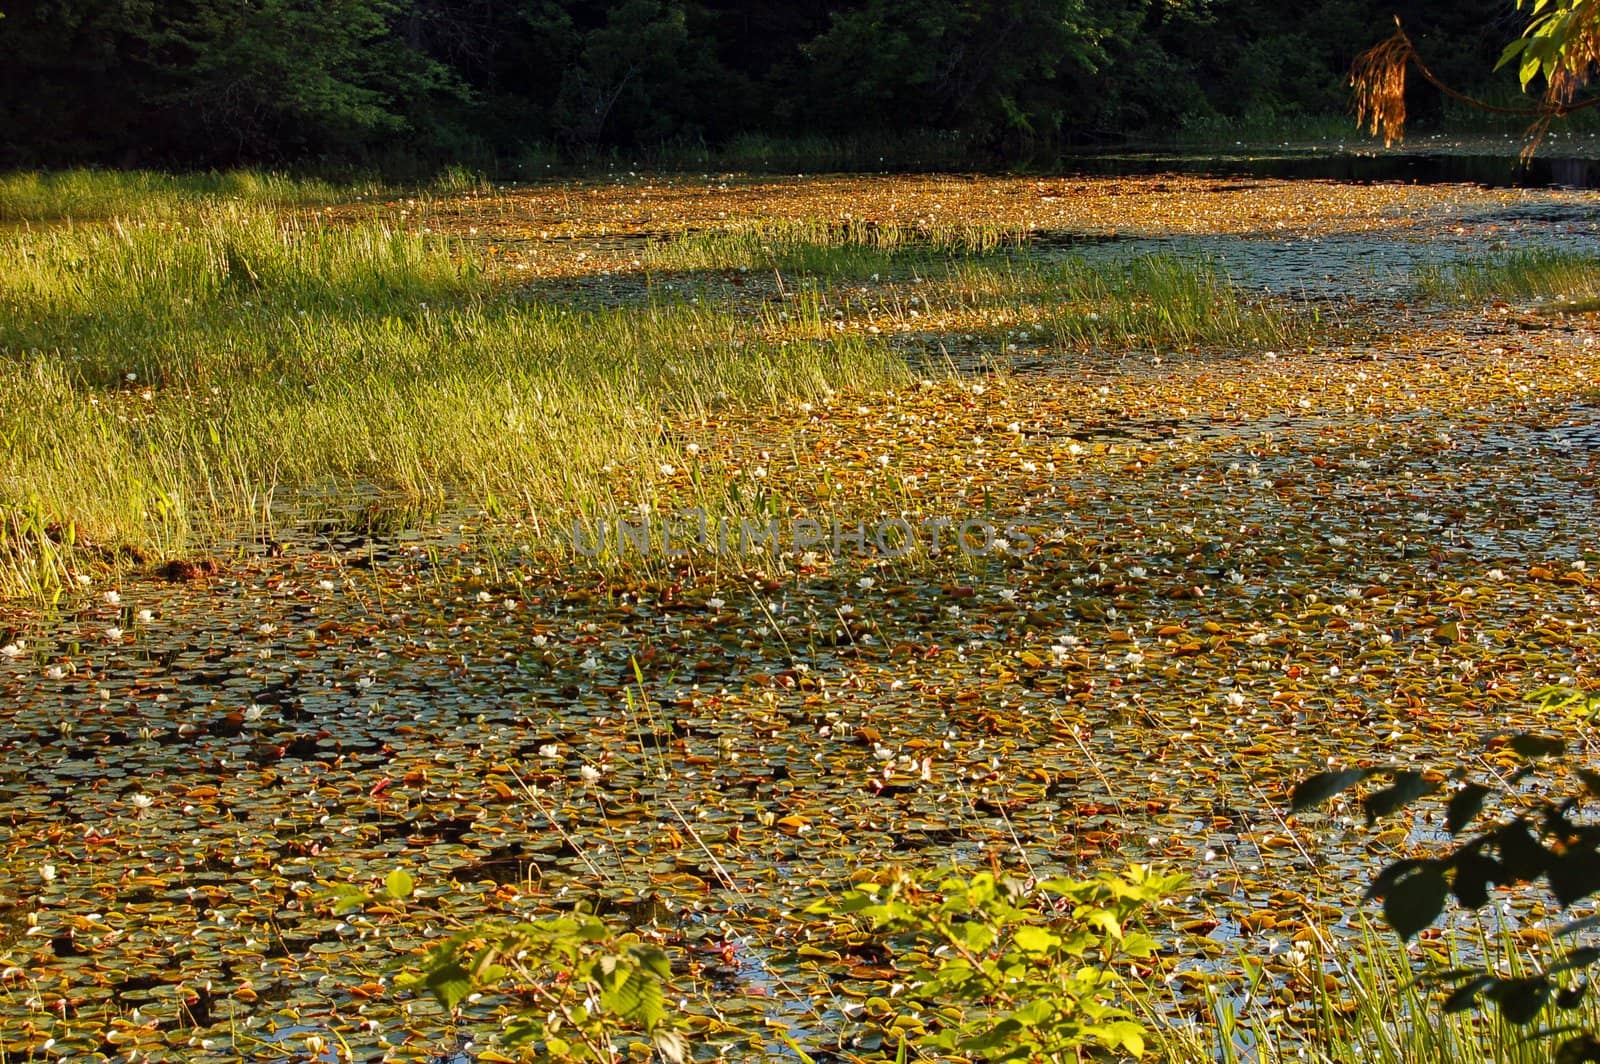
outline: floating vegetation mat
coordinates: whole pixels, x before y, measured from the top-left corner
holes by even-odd
[[[1586,724],[1525,702],[1526,692],[1555,682],[1594,689],[1600,642],[1600,350],[1592,317],[1530,315],[1510,307],[1432,318],[1387,302],[1378,338],[1301,350],[1083,353],[1019,375],[951,375],[774,409],[675,417],[653,499],[660,521],[711,477],[757,496],[768,545],[736,556],[699,545],[682,557],[614,539],[637,558],[601,567],[554,527],[469,516],[420,538],[286,539],[274,553],[238,551],[85,588],[48,617],[18,603],[0,622],[0,1059],[335,1059],[451,1060],[461,1037],[490,1043],[513,1000],[490,996],[468,1003],[458,1027],[428,999],[395,991],[392,966],[464,920],[591,909],[661,945],[700,992],[685,1003],[705,1044],[747,1054],[731,1029],[774,1024],[812,1052],[876,1053],[896,1017],[862,1002],[893,997],[894,965],[796,915],[809,899],[845,890],[858,870],[900,863],[1077,875],[1138,860],[1189,873],[1192,887],[1154,922],[1163,949],[1148,974],[1174,1024],[1232,985],[1241,955],[1263,958],[1276,990],[1259,1004],[1262,1023],[1297,1024],[1321,974],[1306,958],[1307,935],[1355,941],[1346,913],[1377,866],[1436,842],[1439,827],[1421,820],[1367,826],[1354,809],[1290,820],[1284,812],[1294,780],[1334,763],[1460,763],[1496,732],[1535,728],[1590,742]],[[340,884],[374,887],[398,867],[416,878],[415,900],[337,917],[323,892]],[[1526,899],[1504,916],[1510,932],[1537,941],[1555,915]]]

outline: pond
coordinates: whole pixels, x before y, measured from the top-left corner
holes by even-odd
[[[718,990],[716,1002],[688,1006],[738,1022],[769,1018],[812,1046],[882,1037],[846,1018],[845,1001],[888,988],[887,976],[822,947],[795,909],[867,867],[955,863],[1077,875],[1139,859],[1189,873],[1192,888],[1158,918],[1166,975],[1229,973],[1242,953],[1269,958],[1282,986],[1306,985],[1292,943],[1311,928],[1355,936],[1348,911],[1380,864],[1437,841],[1434,827],[1283,814],[1291,783],[1334,762],[1452,761],[1497,731],[1567,726],[1520,699],[1546,682],[1593,684],[1600,645],[1600,350],[1593,315],[1535,316],[1523,308],[1395,307],[1411,269],[1507,243],[1583,247],[1600,223],[1592,193],[1375,197],[1337,226],[1311,220],[1279,235],[1272,210],[1292,211],[1296,190],[1282,183],[1206,192],[1169,179],[1199,204],[1255,203],[1264,214],[1201,232],[1148,206],[1132,220],[1061,205],[1052,232],[1119,234],[1073,253],[1169,252],[1217,261],[1239,282],[1288,298],[1343,298],[1366,325],[1295,350],[1025,351],[995,377],[957,376],[805,408],[737,412],[677,426],[698,457],[761,455],[773,483],[801,484],[820,465],[843,480],[893,476],[917,518],[982,519],[1031,541],[1026,553],[886,558],[848,544],[738,565],[707,558],[620,573],[592,568],[545,530],[449,511],[401,534],[327,535],[310,516],[285,515],[281,549],[243,543],[206,568],[93,585],[50,617],[0,612],[0,819],[0,1048],[11,1061],[121,1054],[194,1062],[350,1050],[356,1060],[466,1058],[455,1038],[492,1036],[502,999],[476,1001],[458,1029],[429,1001],[394,992],[389,966],[456,920],[569,911],[580,902],[653,935]],[[395,915],[337,917],[319,897],[329,883],[377,884],[394,867],[416,876],[421,901]],[[595,195],[595,216],[627,211],[637,186]],[[794,495],[793,510],[833,519],[828,497]],[[1316,181],[1303,192],[1333,200],[1374,194]],[[521,201],[492,206],[524,227],[540,208]],[[782,211],[805,204],[803,181],[773,193]],[[1540,928],[1549,914],[1531,902],[1507,919]],[[775,210],[753,192],[731,210]]]

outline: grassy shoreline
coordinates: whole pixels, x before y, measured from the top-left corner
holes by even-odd
[[[313,490],[373,492],[416,504],[517,512],[536,523],[601,516],[643,502],[672,502],[738,518],[753,504],[725,479],[678,476],[684,455],[669,426],[716,410],[818,401],[828,396],[903,387],[912,381],[902,333],[930,321],[1025,337],[1061,350],[1146,344],[1283,343],[1301,328],[1278,309],[1246,302],[1213,269],[1142,259],[1113,271],[1011,256],[1028,239],[1025,231],[975,225],[930,233],[877,227],[746,227],[685,237],[647,252],[648,292],[628,306],[594,305],[519,286],[476,243],[380,221],[330,222],[283,208],[328,192],[320,186],[252,186],[252,194],[220,201],[236,184],[222,178],[157,187],[137,177],[119,204],[92,202],[117,221],[17,230],[0,238],[0,432],[14,458],[0,482],[0,595],[56,596],[77,567],[200,552],[232,538],[270,534],[274,500]],[[775,271],[779,293],[714,293],[705,286],[727,270]],[[867,308],[847,288],[882,275],[916,282],[916,293]],[[51,194],[38,197],[40,216],[61,208]]]

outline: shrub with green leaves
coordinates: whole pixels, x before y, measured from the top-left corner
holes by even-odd
[[[1078,1061],[1086,1050],[1144,1055],[1146,1032],[1130,1010],[1119,1002],[1128,965],[1151,957],[1158,947],[1151,937],[1133,926],[1140,912],[1160,902],[1183,883],[1183,876],[1159,874],[1136,864],[1123,873],[1103,872],[1089,880],[1049,879],[1031,887],[1021,880],[982,872],[968,878],[952,874],[917,877],[899,868],[836,899],[816,902],[806,912],[839,923],[865,927],[881,939],[903,973],[909,998],[925,1007],[931,1030],[914,1043],[918,1050],[947,1052],[990,1061]]]
[[[668,956],[632,933],[615,931],[593,914],[579,913],[525,921],[483,919],[430,946],[395,981],[396,988],[428,994],[454,1016],[472,994],[513,993],[525,1003],[505,1025],[501,1042],[508,1048],[529,1048],[541,1059],[613,1064],[627,1043],[647,1046],[672,1064],[686,1060],[689,1048],[682,1016],[667,1012],[666,995],[672,975]],[[347,912],[373,905],[403,903],[412,896],[415,884],[409,873],[397,869],[389,874],[382,889],[372,893],[345,887],[333,895],[335,911]]]
[[[1366,897],[1383,901],[1384,918],[1404,941],[1439,922],[1452,898],[1460,909],[1475,913],[1491,903],[1494,890],[1543,882],[1563,910],[1600,893],[1600,825],[1583,816],[1584,805],[1600,799],[1600,772],[1570,759],[1563,739],[1518,733],[1493,737],[1486,764],[1509,760],[1506,770],[1473,780],[1463,768],[1447,774],[1388,767],[1354,767],[1325,771],[1301,781],[1291,793],[1291,809],[1298,812],[1320,804],[1359,784],[1382,779],[1386,785],[1363,794],[1360,803],[1369,823],[1403,812],[1425,798],[1442,797],[1443,825],[1453,841],[1435,856],[1403,858],[1388,865],[1371,882]],[[1490,962],[1421,973],[1420,983],[1442,989],[1444,1013],[1460,1012],[1490,1001],[1513,1024],[1529,1026],[1546,1017],[1556,1023],[1534,1035],[1563,1038],[1552,1058],[1565,1064],[1600,1060],[1600,1037],[1574,1024],[1558,1022],[1556,1013],[1577,1008],[1590,988],[1582,973],[1600,959],[1600,947],[1576,944],[1547,958],[1527,958],[1511,976],[1499,974]],[[1545,690],[1535,694],[1553,709],[1593,705],[1593,695]],[[1556,939],[1569,939],[1600,926],[1600,916],[1571,921],[1556,932]]]

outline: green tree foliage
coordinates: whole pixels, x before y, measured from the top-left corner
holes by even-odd
[[[551,11],[546,15],[565,31],[575,46],[566,64],[553,109],[554,126],[563,141],[590,148],[607,140],[630,143],[659,141],[672,136],[699,132],[694,121],[699,102],[709,99],[721,76],[706,36],[692,33],[686,6],[673,0],[624,0],[609,7],[602,22],[579,35],[568,11]]]
[[[1288,121],[1343,111],[1346,79],[1361,44],[1382,37],[1398,16],[1442,83],[1482,84],[1508,40],[1507,56],[1552,114],[1580,106],[1579,91],[1594,69],[1596,14],[1589,0],[1457,0],[1309,0],[1301,5],[1245,0],[327,0],[0,0],[0,166],[71,163],[217,165],[250,161],[379,163],[391,154],[491,168],[530,147],[561,146],[575,157],[676,144],[716,146],[742,134],[865,139],[936,131],[981,153],[972,162],[1050,156],[1067,146],[1170,131],[1189,119]],[[1425,119],[1440,113],[1440,90],[1378,79],[1389,117],[1397,100]]]
[[[229,162],[247,159],[290,159],[349,150],[409,132],[412,115],[436,95],[455,91],[451,72],[406,43],[395,28],[403,9],[398,0],[287,0],[163,2],[156,0],[38,0],[14,7],[0,29],[0,57],[7,72],[0,84],[0,132],[18,162],[90,157],[115,161]]]
[[[190,134],[210,139],[228,154],[247,157],[324,152],[343,144],[407,132],[411,102],[451,90],[453,78],[445,68],[408,45],[394,30],[403,7],[393,0],[260,0],[246,4],[223,0],[207,0],[151,27],[146,36],[148,65],[157,75],[156,103],[191,120]]]
[[[1355,786],[1369,785],[1359,804],[1369,824],[1405,813],[1424,799],[1442,805],[1442,823],[1451,840],[1430,857],[1409,857],[1389,864],[1372,880],[1366,896],[1382,901],[1385,920],[1406,941],[1440,921],[1451,901],[1470,914],[1486,909],[1505,891],[1542,883],[1563,910],[1600,894],[1600,825],[1583,811],[1600,797],[1600,774],[1568,753],[1561,739],[1521,733],[1492,739],[1485,765],[1506,767],[1481,780],[1460,769],[1448,775],[1406,768],[1355,767],[1325,771],[1301,781],[1291,793],[1291,810],[1302,811],[1327,803]],[[1600,1032],[1575,1029],[1561,1018],[1579,1005],[1592,988],[1584,973],[1600,959],[1600,946],[1576,943],[1600,924],[1593,916],[1569,922],[1555,937],[1572,943],[1544,959],[1528,957],[1512,976],[1498,973],[1492,961],[1421,973],[1421,983],[1441,990],[1440,1008],[1448,1014],[1491,1003],[1507,1021],[1524,1027],[1546,1020],[1549,1026],[1532,1035],[1556,1038],[1553,1060],[1572,1063],[1600,1059]],[[1593,695],[1552,687],[1530,695],[1552,708],[1565,708],[1593,720],[1600,703]]]
[[[806,46],[814,97],[830,105],[826,118],[836,129],[862,122],[883,129],[917,123],[937,128],[977,127],[1033,135],[1061,128],[1069,102],[1061,90],[1073,75],[1091,75],[1107,57],[1100,43],[1105,31],[1092,20],[1083,0],[1009,0],[999,3],[976,0],[869,0],[863,8],[836,13],[827,32]]]

